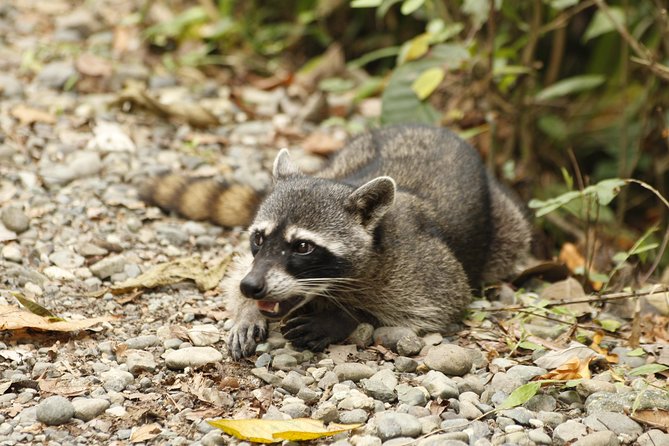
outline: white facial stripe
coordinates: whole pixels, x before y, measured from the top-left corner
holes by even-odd
[[[275,300],[280,300],[287,299],[294,296],[299,286],[295,278],[284,271],[276,267],[272,267],[266,274],[265,279],[268,291],[268,298]]]
[[[303,228],[292,226],[286,229],[285,234],[286,240],[291,243],[297,240],[305,240],[310,241],[329,250],[331,252],[336,255],[342,256],[346,252],[345,247],[342,243],[328,239],[319,234]]]
[[[256,223],[249,228],[249,233],[260,232],[264,234],[265,236],[269,234],[274,230],[276,226],[275,222],[271,221],[264,221]]]

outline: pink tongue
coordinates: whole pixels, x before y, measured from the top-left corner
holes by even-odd
[[[265,301],[257,301],[257,306],[260,310],[268,312],[274,312],[275,302]]]

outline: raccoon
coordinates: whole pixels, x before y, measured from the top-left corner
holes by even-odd
[[[446,129],[410,125],[386,127],[354,138],[315,176],[304,175],[292,161],[286,148],[280,151],[273,164],[273,187],[258,206],[252,199],[247,208],[256,213],[249,229],[250,254],[242,255],[223,284],[235,322],[227,341],[232,358],[238,359],[254,354],[256,343],[266,338],[268,320],[282,320],[282,335],[296,347],[319,351],[348,337],[361,321],[378,326],[407,326],[419,333],[439,331],[458,318],[480,284],[512,276],[528,253],[531,234],[530,224],[517,200],[488,173],[474,148]],[[220,186],[199,197],[200,202],[222,204],[208,207],[218,216],[226,207],[220,197],[227,190]]]

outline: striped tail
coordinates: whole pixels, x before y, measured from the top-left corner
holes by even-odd
[[[173,211],[189,220],[208,221],[223,227],[248,226],[252,221],[264,194],[246,185],[222,182],[209,178],[190,178],[175,174],[166,174],[151,178],[140,190],[140,197],[148,204],[156,206],[166,211]]]

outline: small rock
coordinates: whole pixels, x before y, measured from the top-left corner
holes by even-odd
[[[126,387],[134,381],[134,376],[130,373],[126,371],[119,369],[114,368],[102,373],[101,376],[104,388],[109,391],[114,391],[119,392],[123,391]]]
[[[327,371],[319,381],[317,385],[321,389],[326,390],[339,383],[339,379],[335,373],[331,371]]]
[[[637,356],[635,355],[630,356],[629,353],[633,350],[626,347],[617,346],[610,353],[618,355],[619,361],[619,365],[625,365],[634,368],[642,366],[646,364],[646,355]]]
[[[534,377],[546,374],[547,370],[539,367],[533,366],[520,365],[516,365],[508,369],[506,373],[508,377],[517,379],[519,381],[523,384],[525,384],[530,381]]]
[[[1,254],[3,258],[9,261],[17,263],[21,263],[24,257],[24,256],[19,245],[15,243],[10,244],[6,245],[2,248]]]
[[[322,392],[318,392],[311,389],[307,386],[300,388],[296,395],[299,398],[307,404],[313,404],[317,403],[320,399]]]
[[[368,415],[366,411],[362,409],[355,409],[347,411],[341,411],[339,414],[339,419],[340,423],[345,424],[351,424],[364,423],[368,420]]]
[[[587,429],[585,425],[573,420],[569,420],[555,427],[553,434],[553,440],[556,445],[560,445],[569,444],[587,435]]]
[[[379,327],[374,330],[373,337],[374,344],[379,344],[395,352],[397,351],[397,344],[402,337],[407,336],[415,335],[414,331],[407,327]]]
[[[468,401],[461,401],[459,405],[459,410],[458,414],[462,417],[467,419],[472,420],[476,419],[482,416],[483,413],[478,409],[475,405]]]
[[[205,324],[196,326],[188,330],[188,336],[194,346],[207,346],[215,343],[220,340],[220,333],[218,327],[212,324]]]
[[[4,226],[8,229],[18,234],[22,233],[29,229],[30,223],[30,218],[26,215],[21,207],[15,206],[10,206],[2,211],[1,220]]]
[[[372,344],[373,338],[374,328],[371,324],[367,323],[360,323],[356,328],[348,337],[348,342],[355,344],[358,347],[363,349],[368,347]]]
[[[362,387],[367,395],[377,400],[385,402],[394,402],[397,398],[392,386],[391,388],[382,382],[370,379],[366,380],[361,380]]]
[[[418,337],[415,333],[411,333],[404,336],[398,340],[397,345],[397,353],[402,356],[406,356],[408,357],[413,356],[419,354],[424,345],[422,339]]]
[[[289,403],[286,403],[281,407],[280,412],[284,413],[288,415],[292,418],[304,418],[309,417],[310,413],[310,408],[302,402],[293,402]]]
[[[297,360],[294,356],[287,354],[277,354],[272,360],[272,367],[276,369],[286,371],[294,369],[297,365]]]
[[[91,271],[97,278],[104,279],[109,277],[114,274],[123,272],[125,266],[127,262],[125,258],[120,255],[114,255],[103,259],[90,266]]]
[[[405,384],[401,384],[396,387],[397,397],[400,402],[409,406],[424,406],[426,403],[429,396],[428,392],[423,388],[412,387],[412,386]]]
[[[76,276],[72,273],[56,266],[51,266],[44,269],[43,272],[44,275],[51,280],[56,281],[70,281],[75,280]]]
[[[321,420],[325,423],[328,423],[339,420],[339,413],[336,406],[332,402],[326,401],[318,406],[314,411],[312,415],[313,419]]]
[[[75,269],[84,265],[85,259],[81,256],[71,251],[65,249],[56,251],[49,255],[49,259],[52,263],[58,267],[70,270]]]
[[[74,408],[72,404],[68,399],[61,396],[53,396],[46,399],[37,405],[36,414],[37,420],[45,424],[55,426],[67,423],[74,415]]]
[[[294,395],[298,393],[305,385],[301,375],[294,371],[289,371],[285,378],[282,381],[280,387],[286,390]]]
[[[268,384],[278,385],[282,382],[281,378],[273,374],[263,367],[259,368],[255,368],[250,371],[255,376],[259,378]]]
[[[126,364],[130,373],[136,376],[143,372],[154,372],[157,366],[152,353],[141,350],[127,350]]]
[[[65,61],[55,61],[57,62],[52,62],[45,65],[37,76],[37,81],[47,87],[55,89],[61,89],[69,79],[74,77],[77,73],[72,63]]]
[[[124,342],[129,349],[143,350],[158,344],[160,339],[155,335],[143,335],[137,337],[129,338]]]
[[[335,365],[334,372],[340,382],[347,380],[350,380],[354,382],[358,382],[362,379],[369,378],[374,374],[374,370],[368,366],[364,364],[356,363],[344,363],[336,366]]]
[[[663,432],[657,429],[651,429],[638,437],[637,442],[638,446],[665,446],[669,445],[669,434]]]
[[[470,371],[472,367],[472,361],[470,356],[465,349],[459,346],[451,344],[441,344],[430,348],[424,362],[428,368],[439,371],[450,376],[460,376],[464,375]]]
[[[410,437],[414,438],[420,435],[422,430],[421,424],[416,417],[405,413],[391,412],[383,412],[375,414],[375,420],[377,428],[377,435],[384,441],[398,437]]]
[[[439,371],[431,370],[424,376],[420,384],[425,387],[431,398],[435,399],[440,398],[444,400],[458,397],[460,392],[456,383]]]
[[[396,370],[403,373],[412,373],[416,371],[418,364],[414,359],[402,356],[396,357],[394,362]]]
[[[89,421],[101,414],[110,407],[110,403],[107,399],[99,398],[75,398],[72,402],[74,410],[74,417],[85,421]]]
[[[213,363],[221,361],[224,357],[219,351],[212,347],[187,347],[177,350],[173,350],[169,351],[164,354],[165,363],[168,368],[178,370],[186,368],[186,367],[197,368]]]
[[[571,446],[619,446],[619,441],[615,433],[610,431],[601,431],[589,434],[583,437],[571,444]]]
[[[524,404],[524,407],[533,412],[537,412],[542,411],[550,412],[555,411],[557,406],[557,402],[555,398],[550,395],[546,394],[537,394]]]
[[[550,445],[552,444],[552,440],[550,436],[545,432],[541,429],[534,429],[528,432],[528,436],[530,440],[537,444],[541,444]]]
[[[644,431],[638,423],[621,413],[611,412],[599,412],[599,413],[591,415],[583,419],[582,423],[589,428],[595,431],[601,431],[608,430],[616,433],[617,434],[624,434],[633,440],[635,440]]]
[[[369,435],[355,435],[350,438],[351,445],[356,446],[382,446],[382,441],[377,437]]]

